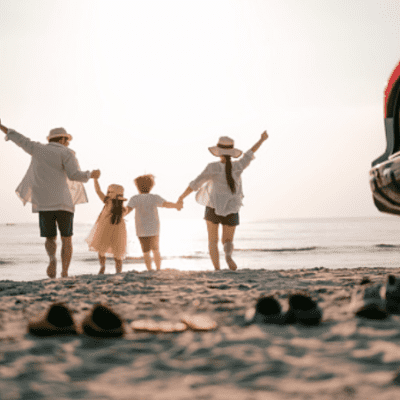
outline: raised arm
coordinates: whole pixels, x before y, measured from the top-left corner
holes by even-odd
[[[10,140],[20,147],[26,152],[31,155],[33,155],[34,147],[36,143],[30,139],[12,129],[10,129],[5,126],[1,124],[1,119],[0,122],[0,130],[4,132],[7,136],[5,138],[7,141]]]
[[[98,179],[99,178],[94,178],[94,182],[95,190],[97,194],[103,203],[106,196],[105,195],[102,191],[99,184]]]
[[[1,118],[0,121],[0,130],[4,132],[6,135],[8,131],[8,128],[1,124]]]
[[[268,136],[267,131],[264,131],[261,136],[261,137],[253,146],[250,150],[254,153],[255,152],[259,149],[263,142],[267,140]]]

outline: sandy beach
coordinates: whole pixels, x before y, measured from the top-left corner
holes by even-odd
[[[75,277],[27,282],[0,281],[0,399],[122,399],[131,400],[172,399],[176,400],[191,399],[236,399],[259,400],[272,399],[400,399],[400,316],[391,316],[381,321],[357,318],[349,304],[355,292],[361,293],[369,284],[359,285],[364,280],[385,286],[388,274],[400,275],[400,269],[386,268],[329,269],[319,268],[296,270],[249,270],[206,272],[186,272],[170,269],[157,272],[129,272],[116,275],[83,275]],[[124,337],[117,339],[94,339],[84,334],[68,337],[39,338],[27,333],[28,322],[41,317],[54,302],[64,302],[73,312],[73,317],[78,327],[97,302],[107,305],[124,320]],[[288,295],[305,290],[317,301],[323,312],[321,324],[312,328],[294,324],[282,326],[247,324],[259,296],[272,294],[286,310]],[[187,315],[196,318],[206,317],[216,325],[209,331],[197,331],[189,328],[177,333],[157,333],[137,331],[132,328],[137,321],[150,320],[156,325],[163,321],[178,323]]]

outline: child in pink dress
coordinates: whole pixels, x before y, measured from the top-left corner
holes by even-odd
[[[126,256],[127,240],[126,224],[123,215],[126,210],[122,203],[127,200],[123,197],[124,191],[123,187],[115,184],[109,185],[106,196],[101,190],[98,179],[94,179],[95,188],[96,192],[105,205],[86,241],[90,250],[98,252],[100,265],[101,267],[98,274],[104,274],[105,270],[106,254],[112,254],[115,261],[116,273],[121,273],[123,260]]]

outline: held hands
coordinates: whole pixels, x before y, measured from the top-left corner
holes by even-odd
[[[177,208],[177,210],[180,211],[183,207],[183,201],[182,199],[178,199],[177,204],[176,202]]]
[[[99,179],[100,175],[101,175],[100,170],[94,170],[91,172],[91,176],[90,177],[94,179]]]

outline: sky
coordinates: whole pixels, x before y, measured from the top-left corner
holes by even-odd
[[[383,93],[390,74],[400,60],[400,2],[396,0],[167,0],[68,0],[0,0],[0,117],[3,124],[36,141],[45,142],[50,129],[63,126],[74,138],[70,146],[76,153],[82,170],[100,169],[102,190],[112,183],[123,184],[127,198],[137,193],[132,179],[145,173],[152,173],[157,178],[153,192],[173,202],[210,162],[217,161],[208,150],[222,136],[232,136],[238,149],[247,151],[266,129],[270,137],[255,154],[255,159],[242,175],[245,199],[240,218],[248,221],[289,218],[381,216],[373,204],[369,181],[370,163],[386,149],[383,109]],[[0,140],[0,223],[37,222],[37,214],[32,214],[30,204],[24,207],[14,192],[30,164],[30,156],[12,143]],[[85,185],[90,203],[76,207],[75,222],[94,222],[103,207],[90,181]],[[202,218],[204,211],[191,194],[186,200],[183,211],[161,210],[162,218]]]

